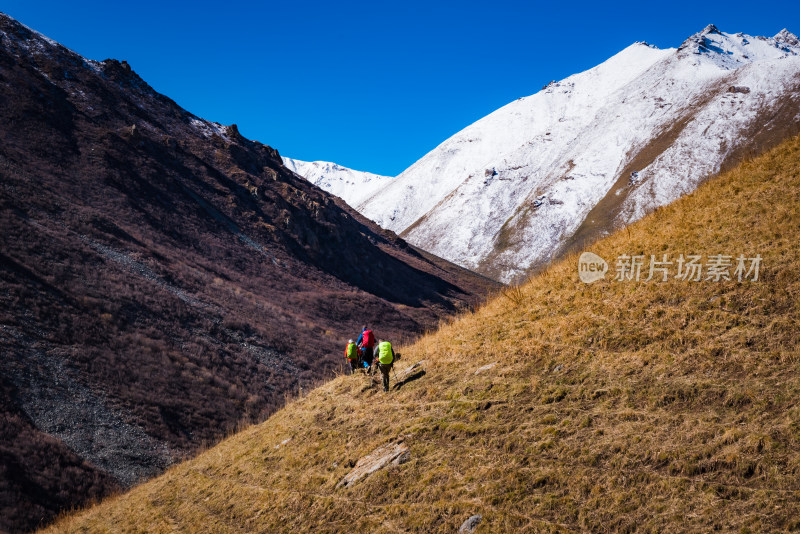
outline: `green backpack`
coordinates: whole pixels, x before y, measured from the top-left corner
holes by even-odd
[[[394,358],[391,343],[387,341],[383,341],[378,346],[378,352],[379,354],[378,359],[381,364],[391,364]]]

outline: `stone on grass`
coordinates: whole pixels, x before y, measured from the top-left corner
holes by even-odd
[[[491,369],[497,365],[497,362],[494,362],[487,365],[485,365],[477,369],[474,374],[477,375],[483,372],[487,371]]]
[[[347,487],[376,471],[389,465],[399,465],[406,462],[410,459],[410,452],[408,446],[401,441],[389,443],[378,448],[368,455],[360,458],[351,472],[346,475],[336,486],[336,488]]]
[[[468,518],[461,526],[458,531],[458,534],[471,534],[475,532],[482,519],[482,517],[479,513]]]

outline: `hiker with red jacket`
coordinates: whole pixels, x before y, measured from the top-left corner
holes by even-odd
[[[375,344],[375,337],[373,332],[367,328],[365,324],[357,341],[357,344],[361,355],[361,359],[365,368],[370,369],[370,375],[372,371],[373,351]]]

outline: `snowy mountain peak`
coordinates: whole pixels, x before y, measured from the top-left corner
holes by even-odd
[[[657,50],[660,49],[656,45],[649,43],[645,41],[636,41],[633,45],[638,45]]]
[[[354,206],[362,202],[388,183],[391,177],[384,176],[362,171],[358,171],[344,167],[335,163],[323,161],[317,161],[309,162],[283,157],[284,166],[322,189],[343,199],[350,205]]]
[[[775,35],[774,39],[778,43],[794,47],[800,46],[800,41],[796,35],[790,32],[785,28]]]
[[[453,135],[373,195],[355,208],[368,217],[428,251],[502,281],[518,280],[533,269],[690,191],[729,162],[798,131],[800,115],[800,50],[795,36],[784,30],[774,37],[753,37],[742,33],[728,34],[711,25],[689,38],[678,48],[654,49],[639,41],[591,69],[548,84],[536,94],[515,100]]]
[[[800,47],[796,36],[784,29],[774,37],[751,36],[742,33],[730,34],[720,31],[713,25],[709,25],[702,31],[689,37],[678,49],[680,56],[693,58],[704,64],[709,64],[725,70],[732,70],[755,61],[777,59],[800,55]]]

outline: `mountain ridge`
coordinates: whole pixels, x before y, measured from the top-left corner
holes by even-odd
[[[351,206],[359,205],[376,191],[381,188],[383,183],[394,178],[363,171],[354,170],[332,162],[320,161],[308,162],[287,157],[283,157],[284,166],[326,191],[341,198]]]
[[[711,26],[685,40],[679,48],[659,49],[637,42],[598,66],[546,86],[539,93],[513,101],[452,136],[372,196],[381,204],[366,201],[356,207],[366,215],[410,241],[461,265],[506,282],[519,279],[548,262],[599,237],[688,192],[711,175],[800,131],[800,58],[793,34],[785,30],[770,38],[724,33]],[[589,212],[604,198],[614,196],[618,201],[614,209],[588,219]]]
[[[0,530],[28,530],[68,508],[139,482],[223,436],[243,421],[261,420],[283,403],[287,395],[341,371],[343,343],[367,322],[378,332],[398,339],[415,336],[436,325],[441,318],[478,302],[496,284],[418,249],[367,220],[344,203],[286,169],[276,149],[242,137],[235,125],[225,126],[198,118],[149,86],[124,60],[89,61],[0,13],[0,281],[0,393],[4,399],[0,413]]]

